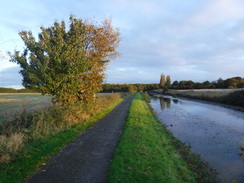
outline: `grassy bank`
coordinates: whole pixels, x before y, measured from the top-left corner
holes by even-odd
[[[88,104],[82,107],[82,106],[73,106],[67,109],[52,109],[43,113],[38,111],[34,113],[22,116],[22,121],[18,123],[14,122],[9,125],[6,124],[1,126],[0,145],[1,146],[0,153],[0,183],[22,182],[36,170],[40,166],[45,163],[47,159],[58,153],[62,148],[66,144],[72,140],[100,119],[107,115],[116,105],[123,100],[117,95],[110,95],[110,96],[99,98],[97,101],[97,105]],[[15,129],[13,133],[12,129]]]
[[[172,136],[162,125],[156,118],[146,103],[142,99],[142,95],[137,94],[131,105],[127,120],[119,143],[110,167],[107,182],[111,183],[116,182],[158,182],[171,183],[175,182],[179,183],[210,182],[216,182],[207,168],[207,164],[201,162],[199,157],[190,152],[190,149]]]
[[[232,105],[244,107],[244,89],[191,89],[187,90],[174,90],[162,91],[160,92],[169,95],[171,95],[177,97],[184,97],[194,99],[203,100],[207,101],[216,102],[229,105]]]

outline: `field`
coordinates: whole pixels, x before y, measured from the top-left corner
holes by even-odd
[[[39,93],[27,93],[23,94],[11,93],[0,93],[0,122],[9,116],[22,111],[25,110],[29,111],[40,108],[47,107],[51,105],[51,96],[38,94]]]
[[[32,111],[36,109],[38,109],[51,106],[52,105],[51,101],[52,97],[48,95],[42,95],[39,93],[0,93],[0,122],[4,119],[12,115],[24,111],[22,110]],[[98,93],[96,96],[98,97],[110,95],[112,93]]]

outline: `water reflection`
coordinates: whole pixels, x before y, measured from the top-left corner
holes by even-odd
[[[176,104],[180,101],[178,99],[172,99],[175,104]]]
[[[161,110],[164,111],[166,108],[169,109],[171,108],[171,102],[173,101],[174,104],[178,104],[179,100],[174,98],[162,97],[158,97],[160,101]]]
[[[171,106],[171,98],[162,98],[161,96],[160,100],[160,104],[162,112],[164,109],[165,111],[165,108],[169,109]]]
[[[235,179],[239,182],[244,182],[244,163],[243,158],[244,154],[242,150],[239,148],[244,146],[244,113],[237,111],[209,104],[186,100],[166,97],[161,97],[157,96],[157,98],[152,98],[151,105],[155,112],[159,120],[161,120],[174,135],[176,137],[182,141],[191,144],[193,152],[200,154],[202,158],[210,163],[213,167],[217,169],[219,177],[223,183],[228,183]]]

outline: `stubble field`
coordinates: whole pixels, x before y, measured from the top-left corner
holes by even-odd
[[[42,95],[39,93],[27,93],[23,94],[9,93],[0,93],[0,122],[8,117],[13,115],[14,114],[21,112],[24,110],[31,111],[40,108],[47,107],[52,105],[51,100],[52,97],[47,95]]]

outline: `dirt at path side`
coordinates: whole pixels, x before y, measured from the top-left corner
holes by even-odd
[[[48,162],[46,166],[41,167],[39,171],[32,177],[26,183],[101,183],[106,181],[106,176],[108,168],[119,139],[121,131],[123,130],[123,126],[125,122],[130,104],[135,95],[132,95],[126,99],[121,103],[110,113],[105,117],[96,123],[90,128],[82,134],[75,140],[66,146],[61,153],[54,157]]]

